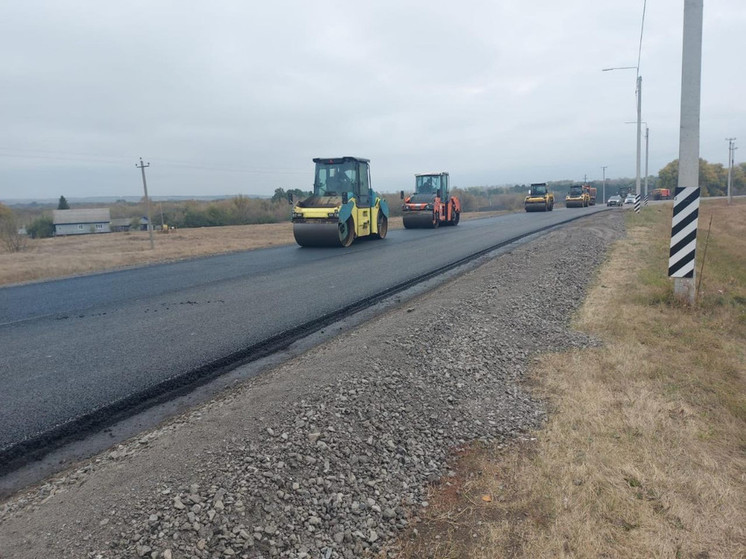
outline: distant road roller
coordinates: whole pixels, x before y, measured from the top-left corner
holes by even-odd
[[[349,247],[357,237],[369,237],[382,240],[387,235],[389,211],[386,201],[373,191],[371,187],[369,160],[356,157],[346,156],[337,158],[314,158],[315,172],[313,193],[310,197],[295,204],[292,215],[293,232],[296,241],[299,245],[307,247]]]
[[[590,204],[590,191],[588,187],[581,185],[572,185],[569,191],[565,198],[565,204],[567,208],[576,207],[588,207]]]
[[[552,211],[554,204],[554,195],[549,189],[546,183],[533,183],[530,188],[528,194],[525,198],[524,202],[525,212],[540,211]]]
[[[436,229],[441,224],[457,226],[460,220],[461,207],[459,199],[450,193],[450,178],[448,172],[436,172],[434,173],[420,173],[415,175],[415,192],[410,196],[405,198],[401,191],[403,224],[405,228],[427,227]]]

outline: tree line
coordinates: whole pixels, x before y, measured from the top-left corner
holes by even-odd
[[[728,168],[719,163],[710,163],[700,157],[699,162],[699,180],[701,191],[701,196],[727,196],[727,186]],[[679,162],[676,158],[659,171],[660,188],[667,188],[673,190],[678,184],[678,170]],[[746,163],[734,164],[731,180],[732,194],[746,194]]]
[[[242,195],[227,199],[208,201],[179,201],[151,202],[152,220],[154,225],[164,224],[170,227],[185,228],[271,223],[290,220],[291,208],[288,202],[289,193],[296,200],[307,197],[311,193],[300,189],[277,188],[271,198],[254,198]],[[511,211],[521,209],[529,184],[516,184],[511,186],[473,186],[453,189],[453,194],[459,197],[463,211]],[[14,211],[3,205],[0,213],[0,228],[3,244],[9,249],[23,244],[12,234],[23,226],[32,238],[52,237],[54,230],[51,214],[38,204],[33,204]],[[700,158],[700,184],[703,196],[724,196],[727,192],[727,168],[719,163],[712,164]],[[147,215],[145,200],[136,203],[120,200],[109,206],[112,218],[130,218],[135,222]],[[678,159],[661,168],[657,176],[648,176],[648,189],[661,188],[675,189],[678,181]],[[626,190],[634,190],[635,179],[630,178],[618,178],[606,180],[606,198]],[[746,162],[734,166],[732,180],[733,194],[746,194]],[[583,182],[570,180],[547,181],[558,201],[562,200],[572,186]],[[401,200],[398,192],[381,194],[386,200],[393,216],[401,215]],[[603,183],[600,179],[586,182],[597,189],[597,198],[602,204]],[[70,209],[70,204],[61,195],[56,209]]]

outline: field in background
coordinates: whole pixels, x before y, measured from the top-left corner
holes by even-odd
[[[27,248],[24,252],[10,253],[0,251],[0,285],[55,278],[120,268],[130,266],[177,260],[216,254],[291,244],[295,243],[290,222],[279,223],[178,229],[163,233],[153,232],[155,249],[150,249],[149,233],[145,232],[136,232],[97,234],[28,240]],[[494,216],[506,212],[474,212],[461,215],[463,220]],[[401,217],[391,217],[390,229],[402,228]]]
[[[417,527],[418,535],[403,542],[406,558],[609,557],[729,558],[746,556],[746,203],[740,201],[730,208],[723,200],[703,202],[700,212],[697,275],[700,271],[711,216],[712,224],[698,304],[692,309],[674,300],[671,281],[666,277],[672,206],[650,206],[639,215],[627,213],[628,238],[616,244],[573,325],[604,341],[604,347],[539,356],[530,382],[534,392],[546,400],[551,411],[545,428],[505,447],[472,446],[453,464],[457,475],[432,489],[426,514]]]

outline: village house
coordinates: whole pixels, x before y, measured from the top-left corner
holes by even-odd
[[[53,210],[53,216],[54,232],[55,236],[74,235],[96,233],[107,233],[111,231],[110,223],[111,221],[109,208],[94,208],[92,209],[77,209]]]

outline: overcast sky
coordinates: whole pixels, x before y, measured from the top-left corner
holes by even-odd
[[[277,187],[310,189],[314,157],[355,155],[371,159],[373,187],[383,192],[411,188],[415,171],[448,170],[455,186],[498,185],[565,179],[600,178],[605,165],[608,177],[635,177],[635,127],[636,110],[634,69],[602,72],[601,68],[637,65],[643,0],[463,0],[459,2],[395,0],[368,2],[323,0],[225,1],[3,1],[0,6],[0,199],[140,195],[143,191],[137,158],[152,163],[147,172],[150,195],[271,194]],[[704,15],[700,157],[727,165],[727,136],[746,141],[746,74],[742,68],[746,44],[746,2],[742,0],[705,0]],[[650,127],[650,175],[678,156],[683,0],[648,0],[640,69],[643,80],[643,119]]]

